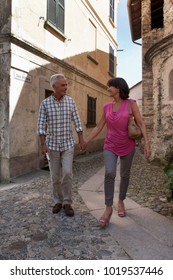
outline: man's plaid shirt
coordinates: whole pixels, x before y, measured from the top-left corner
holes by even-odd
[[[44,100],[42,102],[40,106],[38,120],[38,135],[46,135],[46,143],[49,149],[59,151],[64,151],[73,147],[74,145],[74,141],[72,133],[72,120],[75,126],[76,132],[82,132],[82,127],[80,119],[76,105],[73,99],[69,96],[65,95],[58,102],[52,94],[51,96]]]

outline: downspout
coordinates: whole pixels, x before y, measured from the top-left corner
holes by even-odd
[[[132,23],[131,10],[132,0],[128,0],[127,5],[129,20],[130,28],[131,32],[132,42],[135,44],[142,46],[143,45],[137,42],[135,42],[133,35],[133,27]]]

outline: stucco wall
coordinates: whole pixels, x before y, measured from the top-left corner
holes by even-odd
[[[77,69],[69,69],[65,63],[64,66],[57,63],[50,62],[35,55],[30,53],[22,48],[16,46],[12,44],[12,53],[15,52],[12,57],[10,76],[10,89],[9,100],[10,104],[9,119],[9,135],[4,139],[9,139],[9,143],[5,143],[6,147],[10,147],[7,161],[9,166],[10,174],[6,174],[11,177],[25,173],[42,166],[44,161],[43,157],[40,153],[39,139],[36,133],[37,129],[38,110],[41,102],[45,97],[45,89],[51,90],[49,79],[52,74],[57,73],[62,73],[66,76],[68,83],[68,94],[72,96],[76,102],[82,122],[85,137],[92,130],[86,127],[87,121],[87,94],[97,99],[97,112],[96,121],[98,122],[102,112],[99,108],[102,108],[103,104],[107,102],[109,98],[107,94],[106,87],[98,83],[84,74],[77,74]],[[104,136],[104,130],[88,149],[88,151],[102,149]],[[78,139],[74,130],[74,137],[77,143]],[[80,152],[76,148],[76,153]]]
[[[75,99],[81,118],[84,131],[84,137],[88,135],[92,129],[86,126],[87,120],[87,95],[97,98],[96,105],[96,124],[101,116],[103,104],[110,100],[106,90],[106,82],[111,77],[109,73],[109,43],[115,50],[115,57],[117,48],[116,37],[116,9],[115,12],[115,23],[111,22],[109,18],[109,1],[96,1],[70,0],[66,1],[65,16],[65,33],[61,34],[57,31],[52,31],[47,21],[47,0],[37,0],[33,6],[33,1],[27,0],[5,0],[0,2],[0,11],[3,16],[3,20],[1,23],[1,39],[0,44],[1,60],[0,76],[1,74],[0,105],[0,143],[1,147],[0,162],[1,168],[0,181],[26,173],[43,165],[44,158],[40,153],[39,139],[36,133],[37,127],[38,110],[41,102],[45,97],[45,90],[51,90],[49,83],[50,76],[55,73],[63,73],[67,77],[68,83],[68,93]],[[95,140],[88,150],[95,150],[102,149],[105,130]],[[96,40],[92,42],[92,38],[91,21],[97,32]],[[75,140],[77,140],[77,136],[74,131]]]
[[[46,31],[50,24],[47,21],[47,0],[37,0],[33,6],[33,1],[27,0],[13,0],[12,11],[12,33],[24,41],[28,42],[45,51],[49,52],[50,55],[59,59],[62,59],[67,62],[96,79],[103,82],[105,84],[110,77],[108,73],[109,64],[109,42],[115,50],[115,57],[117,48],[116,35],[116,25],[109,21],[109,1],[102,0],[98,1],[69,0],[65,2],[65,30],[64,34]],[[91,26],[95,27],[95,36],[91,27]],[[88,58],[88,55],[92,57],[95,61]],[[116,9],[115,11],[115,21],[116,19]],[[62,35],[60,40],[58,36]]]

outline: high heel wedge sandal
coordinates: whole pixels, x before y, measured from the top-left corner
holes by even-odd
[[[102,216],[99,221],[99,224],[101,228],[104,228],[108,226],[110,221],[110,219],[112,215],[113,211],[113,208],[110,213],[107,217]]]
[[[123,207],[119,205],[118,206],[118,216],[121,217],[125,217],[126,215],[126,213],[124,205],[123,206]]]
[[[126,215],[126,214],[125,210],[119,209],[118,210],[118,216],[121,217],[125,217]]]

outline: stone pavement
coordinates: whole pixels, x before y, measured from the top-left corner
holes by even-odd
[[[79,156],[74,162],[73,205],[75,212],[75,216],[71,218],[65,216],[63,210],[57,214],[52,214],[52,189],[50,183],[49,171],[41,170],[15,179],[9,184],[1,184],[0,189],[0,260],[7,260],[61,260],[67,259],[72,260],[94,260],[109,259],[128,260],[129,257],[124,250],[118,243],[114,237],[114,240],[108,230],[103,231],[98,227],[98,223],[89,210],[78,193],[78,187],[82,185],[86,180],[100,169],[103,165],[102,153],[97,153],[91,156]]]
[[[150,200],[151,204],[142,206],[142,203],[147,203],[147,197],[145,189],[146,185],[150,184],[151,190],[160,184],[162,185],[161,169],[150,166],[144,161],[142,156],[138,151],[135,157],[129,191],[126,201],[126,206],[128,213],[127,218],[121,218],[117,217],[116,208],[112,217],[110,226],[103,230],[99,228],[97,219],[99,218],[104,208],[103,185],[103,159],[102,152],[89,155],[82,155],[75,158],[74,163],[73,206],[75,210],[75,216],[71,218],[65,216],[63,210],[57,214],[52,215],[52,191],[50,183],[49,171],[42,170],[14,179],[10,184],[0,184],[0,259],[4,260],[13,259],[25,259],[38,260],[57,259],[62,260],[66,259],[105,260],[156,259],[172,259],[173,255],[173,237],[172,239],[173,225],[172,220],[169,218],[170,214],[169,205],[165,200],[165,195],[163,190],[156,201],[164,206],[160,208],[155,207],[155,200]],[[154,182],[148,182],[147,179],[151,177],[145,175],[146,169],[149,174],[153,173],[157,178],[154,177]],[[138,190],[139,179],[141,185],[145,186],[143,192]],[[134,195],[134,200],[142,199],[140,205],[129,198]],[[168,210],[161,215],[157,213],[164,208]],[[146,178],[139,174],[141,166]],[[116,186],[115,199],[119,191]],[[149,209],[149,207],[153,207],[155,211]],[[135,164],[140,161],[140,166]],[[118,177],[115,184],[118,185]],[[156,198],[159,192],[155,192]],[[165,213],[168,217],[164,217]]]
[[[127,197],[125,201],[127,216],[124,218],[118,217],[116,208],[115,206],[109,227],[109,232],[126,252],[131,259],[138,260],[173,260],[173,221],[149,209],[138,204],[131,199]],[[79,193],[94,217],[99,220],[99,219],[105,208],[103,204],[104,196],[103,192],[104,188],[103,182],[104,174],[104,168],[102,168],[97,174],[93,176],[79,188]],[[120,180],[119,172],[117,173],[115,188],[115,201],[118,201],[118,188]],[[118,171],[119,171],[119,166],[118,164]]]

